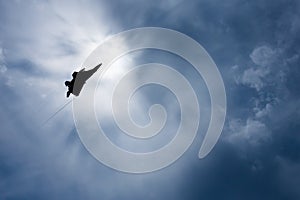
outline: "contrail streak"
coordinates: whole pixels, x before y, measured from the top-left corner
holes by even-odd
[[[41,125],[43,126],[48,122],[54,117],[68,105],[74,100],[72,99],[71,99],[64,104],[54,113]]]

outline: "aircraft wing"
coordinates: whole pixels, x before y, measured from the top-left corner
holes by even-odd
[[[86,71],[85,72],[85,68],[84,68],[78,72],[78,73],[75,80],[73,91],[72,93],[76,96],[78,96],[80,93],[84,85],[89,78],[99,69],[102,64],[101,62],[100,64],[93,68],[93,69]]]

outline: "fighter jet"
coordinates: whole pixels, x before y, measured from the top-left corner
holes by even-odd
[[[69,87],[68,88],[67,95],[66,93],[67,98],[69,97],[71,93],[76,96],[80,96],[79,95],[86,81],[99,69],[102,64],[101,62],[100,64],[93,68],[93,69],[86,71],[85,72],[85,68],[82,69],[78,72],[74,71],[72,75],[73,79],[70,81],[65,81],[65,86]],[[75,81],[76,79],[76,83],[75,85]]]

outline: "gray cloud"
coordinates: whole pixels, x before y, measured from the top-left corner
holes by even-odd
[[[5,61],[3,51],[2,47],[1,49],[0,47],[0,74],[2,74],[3,75],[7,70],[7,66],[6,68]]]
[[[4,51],[1,61],[1,71],[5,71],[0,80],[1,97],[0,116],[1,125],[0,144],[0,198],[5,199],[135,199],[279,199],[299,199],[298,185],[299,179],[297,173],[300,158],[298,149],[300,142],[297,132],[299,128],[299,39],[299,3],[295,1],[232,1],[228,2],[210,1],[193,1],[189,2],[171,1],[166,2],[116,1],[61,2],[49,1],[39,2],[33,1],[29,3],[21,1],[0,3],[0,35],[1,47]],[[189,150],[178,162],[164,170],[155,173],[135,176],[110,170],[93,159],[80,143],[73,126],[71,106],[41,129],[36,127],[65,101],[63,81],[70,77],[70,73],[107,35],[137,26],[161,26],[182,31],[200,42],[212,56],[219,67],[225,82],[228,98],[227,126],[220,140],[207,159],[197,160],[197,152],[202,139],[198,137]],[[186,70],[187,75],[192,76],[193,71]]]
[[[264,67],[269,65],[273,63],[276,59],[278,55],[277,50],[272,49],[269,47],[265,45],[261,46],[260,46],[254,49],[252,53],[250,55],[251,60],[257,65]]]

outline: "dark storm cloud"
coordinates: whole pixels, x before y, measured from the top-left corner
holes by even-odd
[[[213,161],[207,159],[198,163],[208,162],[213,166],[206,177],[202,177],[203,171],[190,167],[187,177],[182,179],[183,185],[179,193],[178,199],[188,198],[193,199],[241,199],[297,199],[299,194],[294,185],[300,182],[296,171],[299,167],[299,152],[295,146],[299,146],[299,137],[297,133],[299,114],[299,92],[296,88],[299,82],[299,37],[296,32],[299,32],[299,4],[295,1],[232,1],[228,2],[212,1],[175,2],[172,6],[163,5],[157,2],[147,4],[134,2],[125,5],[117,3],[110,5],[124,16],[129,8],[134,11],[125,17],[116,18],[123,27],[134,27],[141,25],[152,26],[159,26],[176,29],[191,36],[203,45],[215,60],[221,71],[226,85],[228,98],[228,107],[227,125],[222,139],[210,157]],[[288,165],[292,168],[291,173],[287,173]]]
[[[73,3],[68,6],[64,4],[51,7],[46,3],[35,2],[29,9],[23,1],[22,6],[1,1],[1,23],[0,44],[4,51],[1,61],[0,87],[5,96],[1,96],[0,101],[1,136],[0,141],[0,198],[9,199],[172,199],[299,199],[300,195],[297,187],[300,183],[299,172],[300,168],[299,137],[300,104],[299,99],[299,36],[300,24],[299,3],[295,1],[215,1],[109,1],[100,3],[90,2],[86,5]],[[109,32],[113,33],[136,27],[147,26],[160,26],[177,30],[189,35],[203,45],[215,61],[222,74],[227,92],[228,104],[227,120],[222,137],[208,157],[198,161],[197,154],[202,140],[198,137],[189,150],[175,163],[166,169],[143,175],[124,174],[110,169],[97,162],[85,149],[78,138],[70,120],[65,123],[63,119],[72,119],[70,110],[48,125],[47,130],[36,131],[30,124],[37,122],[32,112],[39,112],[33,104],[46,102],[31,98],[31,96],[40,96],[40,88],[34,86],[37,80],[40,84],[51,85],[53,80],[43,80],[44,76],[34,72],[40,69],[39,64],[43,65],[43,73],[63,77],[67,75],[56,72],[60,65],[73,65],[77,64],[64,59],[68,54],[71,58],[82,56],[80,42],[99,41],[93,37],[86,38],[76,32],[80,26],[84,27],[86,32],[94,36],[101,30],[93,26],[96,22],[87,19],[99,18],[100,7],[107,9],[104,15],[112,23],[104,24],[105,33]],[[45,117],[60,104],[61,100],[48,99],[53,102],[46,111],[37,117]],[[50,55],[52,59],[58,55],[62,60],[56,64],[44,58]],[[28,98],[19,89],[32,92]],[[42,28],[45,23],[53,32]],[[26,25],[18,22],[24,16]],[[29,46],[42,50],[31,51]],[[60,90],[55,83],[52,90]],[[41,16],[40,23],[35,15]],[[26,63],[21,58],[29,59]],[[64,96],[63,92],[56,96]]]

